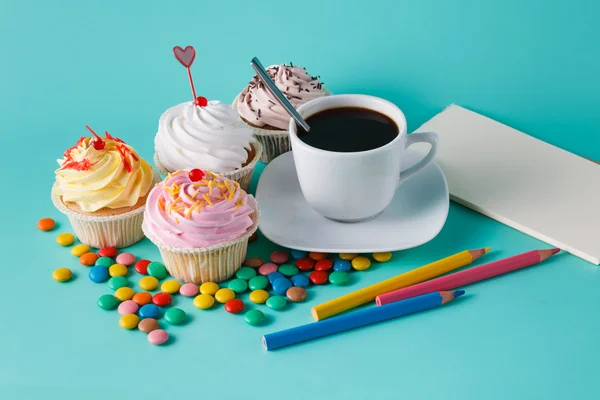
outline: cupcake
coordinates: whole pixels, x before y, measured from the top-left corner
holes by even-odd
[[[235,98],[233,106],[238,112],[242,120],[253,129],[255,137],[262,144],[263,150],[261,161],[268,163],[279,155],[291,150],[288,131],[290,116],[265,86],[263,82],[255,75],[246,88]],[[289,65],[282,64],[268,67],[267,71],[277,86],[286,96],[293,106],[297,108],[308,101],[331,94],[316,77],[309,75],[305,69]]]
[[[179,170],[199,168],[223,174],[227,178],[238,182],[243,190],[248,190],[254,168],[262,153],[262,146],[253,137],[253,131],[246,124],[242,122],[237,112],[229,105],[223,104],[217,101],[211,101],[201,106],[191,101],[170,108],[161,116],[157,133],[155,139],[155,151],[154,160],[157,167],[163,175]]]
[[[253,197],[240,188],[238,183],[223,176],[206,170],[195,169],[176,171],[167,175],[164,181],[155,186],[148,196],[142,229],[146,235],[159,249],[164,263],[170,274],[178,280],[198,284],[209,281],[219,282],[230,278],[241,266],[246,256],[248,240],[258,227],[259,213],[258,206]]]
[[[52,200],[57,209],[67,215],[75,233],[81,242],[96,248],[109,246],[119,248],[129,246],[143,239],[142,222],[146,199],[154,184],[158,179],[158,175],[148,163],[140,157],[134,149],[118,138],[112,136],[107,132],[104,139],[92,131],[94,137],[82,137],[75,145],[64,152],[63,158],[58,160],[59,168],[55,171],[56,179],[52,191]]]

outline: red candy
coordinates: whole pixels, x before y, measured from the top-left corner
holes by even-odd
[[[189,171],[189,177],[191,181],[196,182],[201,181],[204,177],[205,175],[203,171],[199,169],[193,169]]]
[[[276,251],[272,253],[271,252],[270,258],[271,262],[278,264],[283,264],[287,262],[289,258],[289,256],[287,252],[283,251]]]
[[[306,271],[310,270],[314,267],[315,261],[309,258],[301,258],[296,261],[296,266],[301,270]]]
[[[332,268],[333,265],[333,261],[329,259],[325,259],[317,261],[314,267],[315,271],[326,271]]]
[[[140,274],[146,275],[148,274],[147,269],[148,265],[152,262],[149,260],[140,260],[136,262],[134,267],[135,271],[139,273]]]
[[[244,309],[245,305],[243,301],[239,299],[232,299],[226,302],[224,307],[226,311],[230,313],[235,314],[239,313]]]
[[[310,273],[309,278],[312,283],[317,285],[324,284],[328,281],[328,277],[329,275],[327,272],[323,271],[314,271]]]
[[[159,292],[154,295],[152,299],[152,303],[158,306],[164,307],[170,304],[172,300],[172,298],[170,294],[165,292]]]
[[[102,257],[108,257],[115,258],[118,252],[116,248],[112,247],[104,247],[98,251],[98,255]]]
[[[203,107],[208,105],[208,101],[205,97],[199,96],[194,100],[194,104],[198,106]]]

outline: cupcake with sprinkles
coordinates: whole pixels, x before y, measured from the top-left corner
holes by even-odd
[[[228,279],[240,268],[246,256],[248,240],[258,227],[259,215],[259,208],[254,198],[243,190],[238,183],[218,174],[205,170],[194,169],[176,171],[167,175],[165,179],[153,188],[148,197],[142,227],[146,235],[159,249],[164,263],[170,274],[178,280],[198,284],[211,281],[218,282]]]
[[[140,157],[134,149],[122,140],[107,133],[102,138],[88,126],[86,126],[93,136],[80,138],[74,146],[66,150],[58,161],[59,167],[55,172],[55,183],[52,190],[52,200],[57,209],[67,215],[76,234],[81,242],[96,248],[111,247],[121,248],[132,245],[143,238],[143,232],[141,228],[146,199],[155,182],[159,180],[158,175],[148,163]]]
[[[263,150],[261,161],[267,163],[283,153],[291,150],[288,134],[290,116],[266,87],[256,74],[250,82],[235,99],[233,105],[244,122],[253,129],[255,137],[262,144]],[[318,76],[312,76],[303,68],[298,67],[290,63],[290,65],[283,64],[270,66],[266,70],[274,82],[296,109],[311,100],[331,94],[323,85]]]

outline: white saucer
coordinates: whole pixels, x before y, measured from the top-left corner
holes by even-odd
[[[331,253],[346,252],[364,253],[403,250],[421,245],[433,239],[441,230],[446,220],[449,209],[449,195],[447,183],[441,170],[434,162],[402,184],[391,203],[384,211],[372,220],[356,223],[343,223],[330,220],[322,216],[312,209],[303,197],[297,177],[292,152],[287,152],[274,160],[266,166],[260,178],[255,196],[261,209],[260,231],[271,241],[281,246],[293,249]],[[410,149],[406,152],[403,168],[410,167],[423,157]]]

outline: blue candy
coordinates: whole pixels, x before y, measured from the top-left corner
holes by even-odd
[[[285,276],[281,273],[277,271],[270,273],[267,277],[269,281],[271,284],[277,279],[281,278],[285,278]]]
[[[139,309],[138,314],[140,318],[141,319],[150,318],[154,318],[154,319],[158,318],[160,312],[159,307],[153,304],[146,304]]]
[[[273,281],[272,284],[274,292],[279,295],[284,296],[286,295],[287,290],[293,286],[291,281],[288,279],[284,277],[285,278],[279,278]]]
[[[108,269],[105,266],[99,265],[92,267],[89,271],[88,275],[90,280],[96,283],[100,283],[103,282],[108,279],[109,275]]]
[[[291,250],[291,255],[294,259],[298,259],[308,257],[308,252],[299,250]]]
[[[310,281],[308,277],[306,275],[302,274],[298,274],[291,277],[291,280],[294,286],[306,287],[308,286]]]
[[[346,260],[336,260],[333,267],[334,271],[337,271],[350,272],[352,269],[350,261]]]

